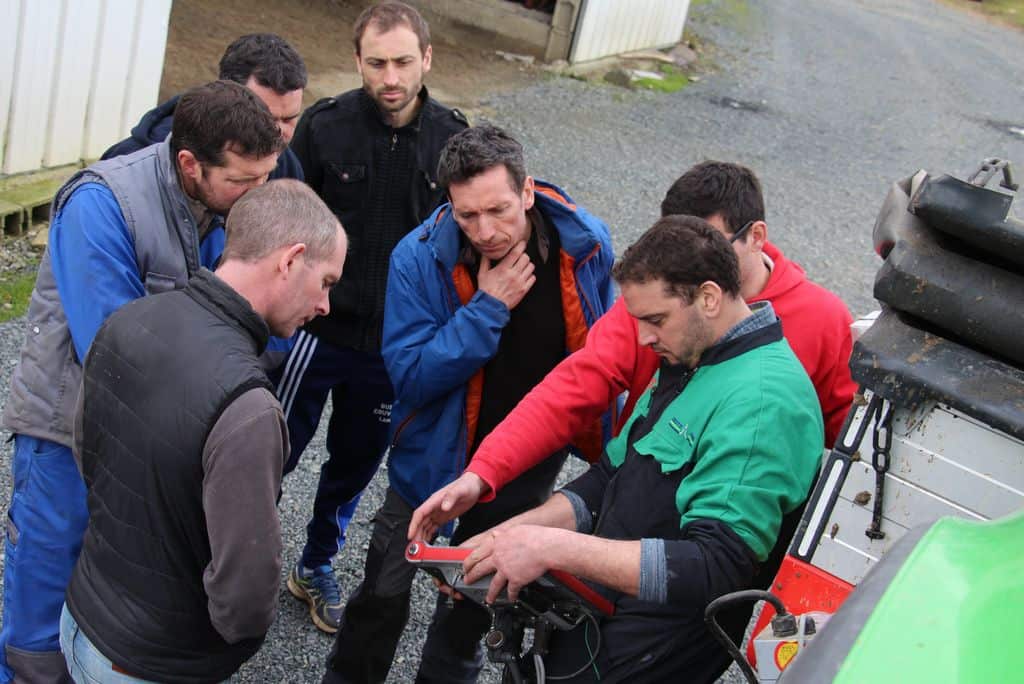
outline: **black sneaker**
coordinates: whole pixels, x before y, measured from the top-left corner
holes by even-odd
[[[309,606],[311,619],[316,627],[325,632],[333,634],[337,632],[342,614],[342,606],[339,587],[331,566],[322,566],[315,569],[311,577],[304,577],[299,565],[296,565],[289,575],[287,582],[288,589],[295,597],[306,602]]]

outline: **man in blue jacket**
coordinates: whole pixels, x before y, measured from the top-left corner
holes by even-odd
[[[98,329],[111,313],[130,300],[183,287],[202,265],[211,266],[221,254],[208,248],[221,218],[246,191],[266,181],[284,144],[269,110],[249,89],[231,81],[217,81],[186,92],[179,102],[170,139],[131,154],[97,163],[75,174],[57,193],[50,215],[54,217],[27,315],[26,338],[2,418],[3,426],[14,434],[13,493],[7,520],[4,577],[3,623],[0,632],[0,681],[60,681],[67,675],[58,644],[60,610],[68,580],[80,550],[87,519],[85,488],[71,454],[73,408],[82,379],[82,363]]]
[[[325,682],[384,681],[408,615],[410,586],[416,569],[404,561],[405,534],[413,509],[438,487],[458,477],[482,438],[567,354],[582,345],[589,328],[613,302],[610,272],[613,256],[607,226],[574,203],[560,188],[527,177],[520,144],[496,127],[480,125],[452,136],[441,153],[439,180],[450,200],[398,244],[391,257],[385,302],[382,354],[397,397],[393,406],[389,468],[390,488],[376,518],[363,581],[346,604]],[[440,600],[425,646],[418,681],[474,682],[483,663],[479,643],[490,622],[484,609],[460,601],[452,607]],[[480,504],[463,515],[452,542],[457,542],[546,500],[565,459],[564,451],[522,475],[491,502]],[[606,425],[594,424],[575,440],[576,450],[594,456],[600,453]]]
[[[302,58],[287,41],[274,33],[259,33],[241,36],[228,46],[219,63],[219,79],[233,81],[247,87],[266,104],[277,124],[286,145],[291,141],[302,109],[303,91],[307,84],[307,70]],[[171,131],[174,113],[181,96],[175,95],[144,115],[131,132],[131,136],[111,146],[100,158],[104,160],[130,153],[165,140]],[[277,164],[269,179],[288,178],[304,180],[302,167],[295,153],[287,148],[279,155]]]

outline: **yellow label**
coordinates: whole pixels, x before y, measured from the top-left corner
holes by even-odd
[[[798,652],[799,646],[796,641],[780,642],[776,647],[774,653],[775,664],[780,671],[784,670],[792,660]]]

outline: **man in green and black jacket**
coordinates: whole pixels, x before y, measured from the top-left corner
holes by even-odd
[[[613,271],[630,314],[637,320],[640,340],[661,356],[661,368],[619,436],[609,443],[601,460],[544,504],[469,542],[479,545],[466,562],[467,583],[495,572],[489,599],[507,585],[510,595],[549,569],[564,570],[594,583],[615,605],[615,615],[600,622],[600,641],[584,627],[553,637],[547,669],[550,676],[570,674],[587,664],[596,645],[601,644],[593,663],[602,681],[662,681],[683,676],[689,681],[714,681],[730,661],[704,625],[704,609],[716,596],[751,587],[758,569],[776,543],[783,516],[803,503],[817,471],[823,446],[823,421],[812,384],[782,335],[781,325],[768,302],[748,306],[740,295],[738,261],[726,238],[701,219],[672,215],[659,221],[627,251]],[[588,667],[578,681],[590,681],[596,673]]]

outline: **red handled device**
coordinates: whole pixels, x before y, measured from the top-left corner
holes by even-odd
[[[463,560],[473,551],[469,548],[436,546],[415,540],[407,546],[405,556],[407,561],[416,565],[467,598],[483,606],[492,575],[485,577],[472,584],[466,584],[462,571]],[[529,604],[567,604],[576,603],[590,612],[610,616],[614,614],[614,604],[573,575],[557,570],[551,570],[520,590],[518,602]],[[507,594],[504,590],[493,605],[510,605]],[[540,610],[541,605],[535,605],[536,609]]]

